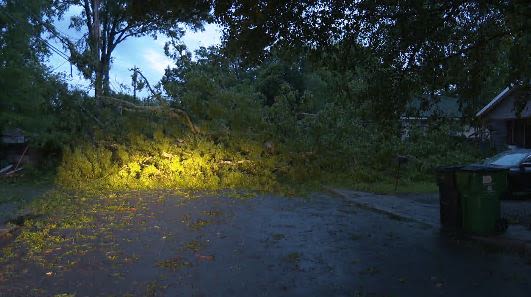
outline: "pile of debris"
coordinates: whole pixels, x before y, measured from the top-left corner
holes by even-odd
[[[19,175],[23,169],[20,165],[26,164],[29,156],[28,149],[29,151],[29,140],[24,131],[18,128],[13,129],[3,129],[0,134],[0,162],[0,177],[11,177]]]
[[[0,170],[0,177],[12,177],[20,174],[20,173],[24,168],[20,166],[24,157],[26,154],[28,150],[29,146],[28,147],[27,145],[15,166],[11,164],[1,169]]]
[[[15,176],[21,172],[24,168],[18,166],[20,165],[18,163],[17,166],[11,165],[9,165],[1,169],[0,170],[0,177],[10,177]]]

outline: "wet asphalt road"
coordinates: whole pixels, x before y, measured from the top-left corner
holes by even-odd
[[[505,296],[531,296],[531,261],[520,256],[491,251],[472,243],[461,242],[445,237],[438,230],[411,222],[396,220],[385,215],[358,208],[339,197],[322,194],[313,194],[306,198],[289,198],[266,196],[250,199],[238,199],[209,195],[191,201],[172,196],[161,202],[149,203],[149,197],[144,197],[143,201],[148,201],[144,216],[125,228],[116,230],[111,238],[98,238],[99,245],[113,245],[124,259],[133,259],[110,265],[97,249],[81,257],[73,268],[47,277],[44,269],[25,265],[26,272],[11,283],[0,284],[0,296],[51,296],[68,293],[72,296],[337,296]]]

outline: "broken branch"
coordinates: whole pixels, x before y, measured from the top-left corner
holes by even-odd
[[[184,119],[184,120],[194,134],[198,134],[200,132],[198,127],[194,125],[190,117],[187,112],[181,109],[168,107],[156,106],[142,106],[120,99],[112,97],[106,96],[98,96],[97,98],[105,100],[112,103],[120,106],[127,110],[134,111],[144,112],[148,111],[160,113],[167,113],[171,117],[180,118]]]

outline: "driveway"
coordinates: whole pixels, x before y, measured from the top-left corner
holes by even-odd
[[[110,212],[96,218],[89,227],[56,230],[36,223],[20,228],[38,230],[49,228],[47,236],[54,234],[57,244],[34,250],[29,245],[40,241],[18,241],[3,249],[0,271],[0,296],[276,296],[520,296],[528,296],[531,291],[531,262],[523,257],[486,250],[480,246],[447,238],[435,228],[363,209],[338,196],[316,193],[304,198],[292,198],[264,195],[253,198],[236,198],[221,194],[200,194],[192,198],[175,194],[154,192],[123,194],[108,200],[117,201]]]

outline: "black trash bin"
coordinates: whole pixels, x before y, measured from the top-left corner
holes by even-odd
[[[439,189],[440,211],[440,220],[443,230],[452,232],[456,232],[462,230],[462,214],[459,190],[458,190],[455,173],[464,166],[450,166],[448,167],[440,167],[436,169],[437,182]]]

